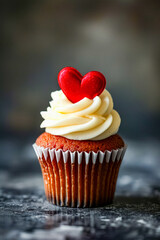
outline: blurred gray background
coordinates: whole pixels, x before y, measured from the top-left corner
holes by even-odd
[[[5,0],[7,1],[0,1],[1,28],[0,53],[1,64],[0,97],[1,114],[0,121],[0,134],[1,138],[31,138],[33,142],[35,139],[43,130],[39,127],[42,120],[39,112],[46,109],[51,98],[50,93],[58,89],[57,76],[60,69],[66,66],[71,66],[76,68],[83,74],[93,70],[101,71],[106,76],[107,82],[106,88],[110,91],[113,97],[115,108],[120,114],[122,119],[120,130],[122,136],[132,139],[158,139],[160,135],[160,99],[159,95],[160,83],[159,79],[160,73],[159,67],[160,53],[160,46],[159,48],[160,37],[159,24],[160,20],[159,1],[145,0],[147,1],[129,0],[105,1],[57,0],[31,0]]]
[[[43,235],[47,240],[53,237],[57,239],[68,238],[62,224],[68,225],[72,240],[76,234],[77,225],[82,228],[88,239],[90,230],[94,237],[105,233],[108,240],[115,236],[119,239],[159,239],[160,234],[158,205],[160,198],[160,84],[160,0],[154,0],[65,0],[0,0],[0,27],[1,31],[0,44],[0,189],[0,236],[4,239],[42,239]],[[58,213],[54,212],[52,206],[45,201],[45,197],[40,167],[32,146],[36,139],[44,130],[39,128],[42,121],[40,111],[45,110],[49,104],[51,92],[59,89],[57,78],[58,73],[64,66],[71,66],[78,69],[82,74],[95,70],[102,72],[106,76],[107,82],[106,87],[112,95],[114,102],[115,108],[120,114],[122,121],[120,128],[120,133],[128,146],[126,154],[120,169],[115,196],[117,203],[99,213],[95,211],[95,219],[103,228],[97,230],[92,221],[89,228],[86,212],[80,216],[71,211],[65,221],[63,209]],[[57,228],[59,232],[58,238],[56,234]],[[70,219],[74,220],[72,225]],[[72,230],[71,225],[75,226]]]
[[[160,83],[159,79],[160,75],[159,65],[160,55],[160,37],[159,24],[160,20],[159,1],[148,0],[144,1],[133,0],[127,1],[123,0],[111,1],[91,1],[35,0],[5,0],[0,2],[1,30],[0,46],[1,50],[0,58],[1,62],[0,95],[1,99],[0,104],[1,113],[0,122],[0,187],[27,188],[39,187],[43,189],[42,179],[39,165],[32,147],[36,139],[45,129],[40,129],[41,118],[40,111],[45,110],[49,104],[51,92],[59,89],[57,78],[58,73],[64,66],[71,66],[76,68],[83,74],[93,70],[101,71],[106,76],[107,82],[106,88],[110,91],[113,97],[115,108],[120,114],[122,121],[120,128],[120,133],[128,146],[126,155],[120,171],[116,194],[125,194],[150,195],[155,189],[159,189],[160,175],[159,168],[160,144],[160,99],[159,95]]]
[[[158,211],[159,207],[154,201],[160,202],[160,93],[160,44],[160,0],[152,0],[76,0],[0,0],[0,24],[1,28],[0,47],[0,156],[0,233],[7,237],[2,239],[23,239],[17,237],[22,231],[24,238],[34,235],[34,230],[40,228],[40,235],[33,239],[39,239],[43,236],[50,239],[46,228],[52,229],[54,236],[55,220],[49,226],[47,214],[53,214],[53,220],[57,213],[51,213],[45,199],[43,184],[40,167],[32,146],[36,139],[44,130],[39,128],[42,121],[40,111],[45,110],[49,104],[51,92],[59,89],[57,78],[58,73],[64,66],[71,66],[76,68],[83,74],[93,70],[101,71],[106,77],[107,81],[106,87],[112,95],[114,102],[115,108],[120,114],[122,121],[119,132],[128,146],[119,174],[115,198],[119,202],[117,197],[122,196],[123,201],[121,205],[113,205],[113,210],[109,209],[106,213],[106,226],[102,225],[103,229],[106,233],[107,239],[114,235],[120,239],[158,239],[160,232],[158,220],[160,215]],[[64,233],[60,226],[64,223],[57,216],[60,229],[61,239]],[[113,222],[113,217],[116,213],[120,222]],[[93,223],[91,228],[92,234],[96,235],[101,231],[93,230]],[[96,212],[95,217],[97,223],[102,223]],[[88,240],[88,225],[84,216],[87,236]],[[73,214],[74,220],[73,226],[77,229],[74,212]],[[129,238],[123,238],[126,233]],[[78,227],[82,219],[78,220]],[[148,200],[152,198],[153,204]],[[71,222],[67,219],[69,227]],[[76,233],[71,230],[71,235]]]

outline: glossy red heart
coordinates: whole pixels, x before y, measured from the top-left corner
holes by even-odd
[[[65,67],[60,71],[58,75],[58,79],[59,85],[63,92],[66,96],[71,102],[75,103],[79,101],[85,97],[92,99],[97,96],[101,94],[104,89],[106,85],[106,80],[104,76],[104,75],[97,71],[92,71],[83,76],[75,69],[72,67]]]

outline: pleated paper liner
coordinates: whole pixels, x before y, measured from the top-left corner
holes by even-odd
[[[74,151],[76,152],[58,150],[46,148],[41,147],[33,143],[33,147],[39,160],[42,172],[44,182],[45,192],[48,201],[56,205],[62,206],[75,207],[90,207],[103,206],[112,203],[113,201],[116,185],[119,169],[124,155],[126,150],[126,146],[120,149],[109,151],[102,152],[98,151],[97,153],[93,152],[82,152]]]

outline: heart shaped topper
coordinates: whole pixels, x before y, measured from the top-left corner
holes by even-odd
[[[104,89],[106,85],[106,80],[104,76],[104,75],[97,71],[92,71],[83,76],[75,69],[72,67],[65,67],[60,71],[58,75],[58,79],[59,85],[63,92],[66,96],[71,102],[75,103],[79,101],[85,97],[92,99],[97,96],[101,94]]]

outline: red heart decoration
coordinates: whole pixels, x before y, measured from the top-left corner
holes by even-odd
[[[72,67],[65,67],[60,71],[58,75],[58,79],[59,85],[63,92],[69,100],[75,103],[79,101],[85,97],[92,99],[97,96],[101,94],[104,89],[106,85],[106,80],[104,76],[104,75],[97,71],[92,71],[83,76],[75,69]]]

